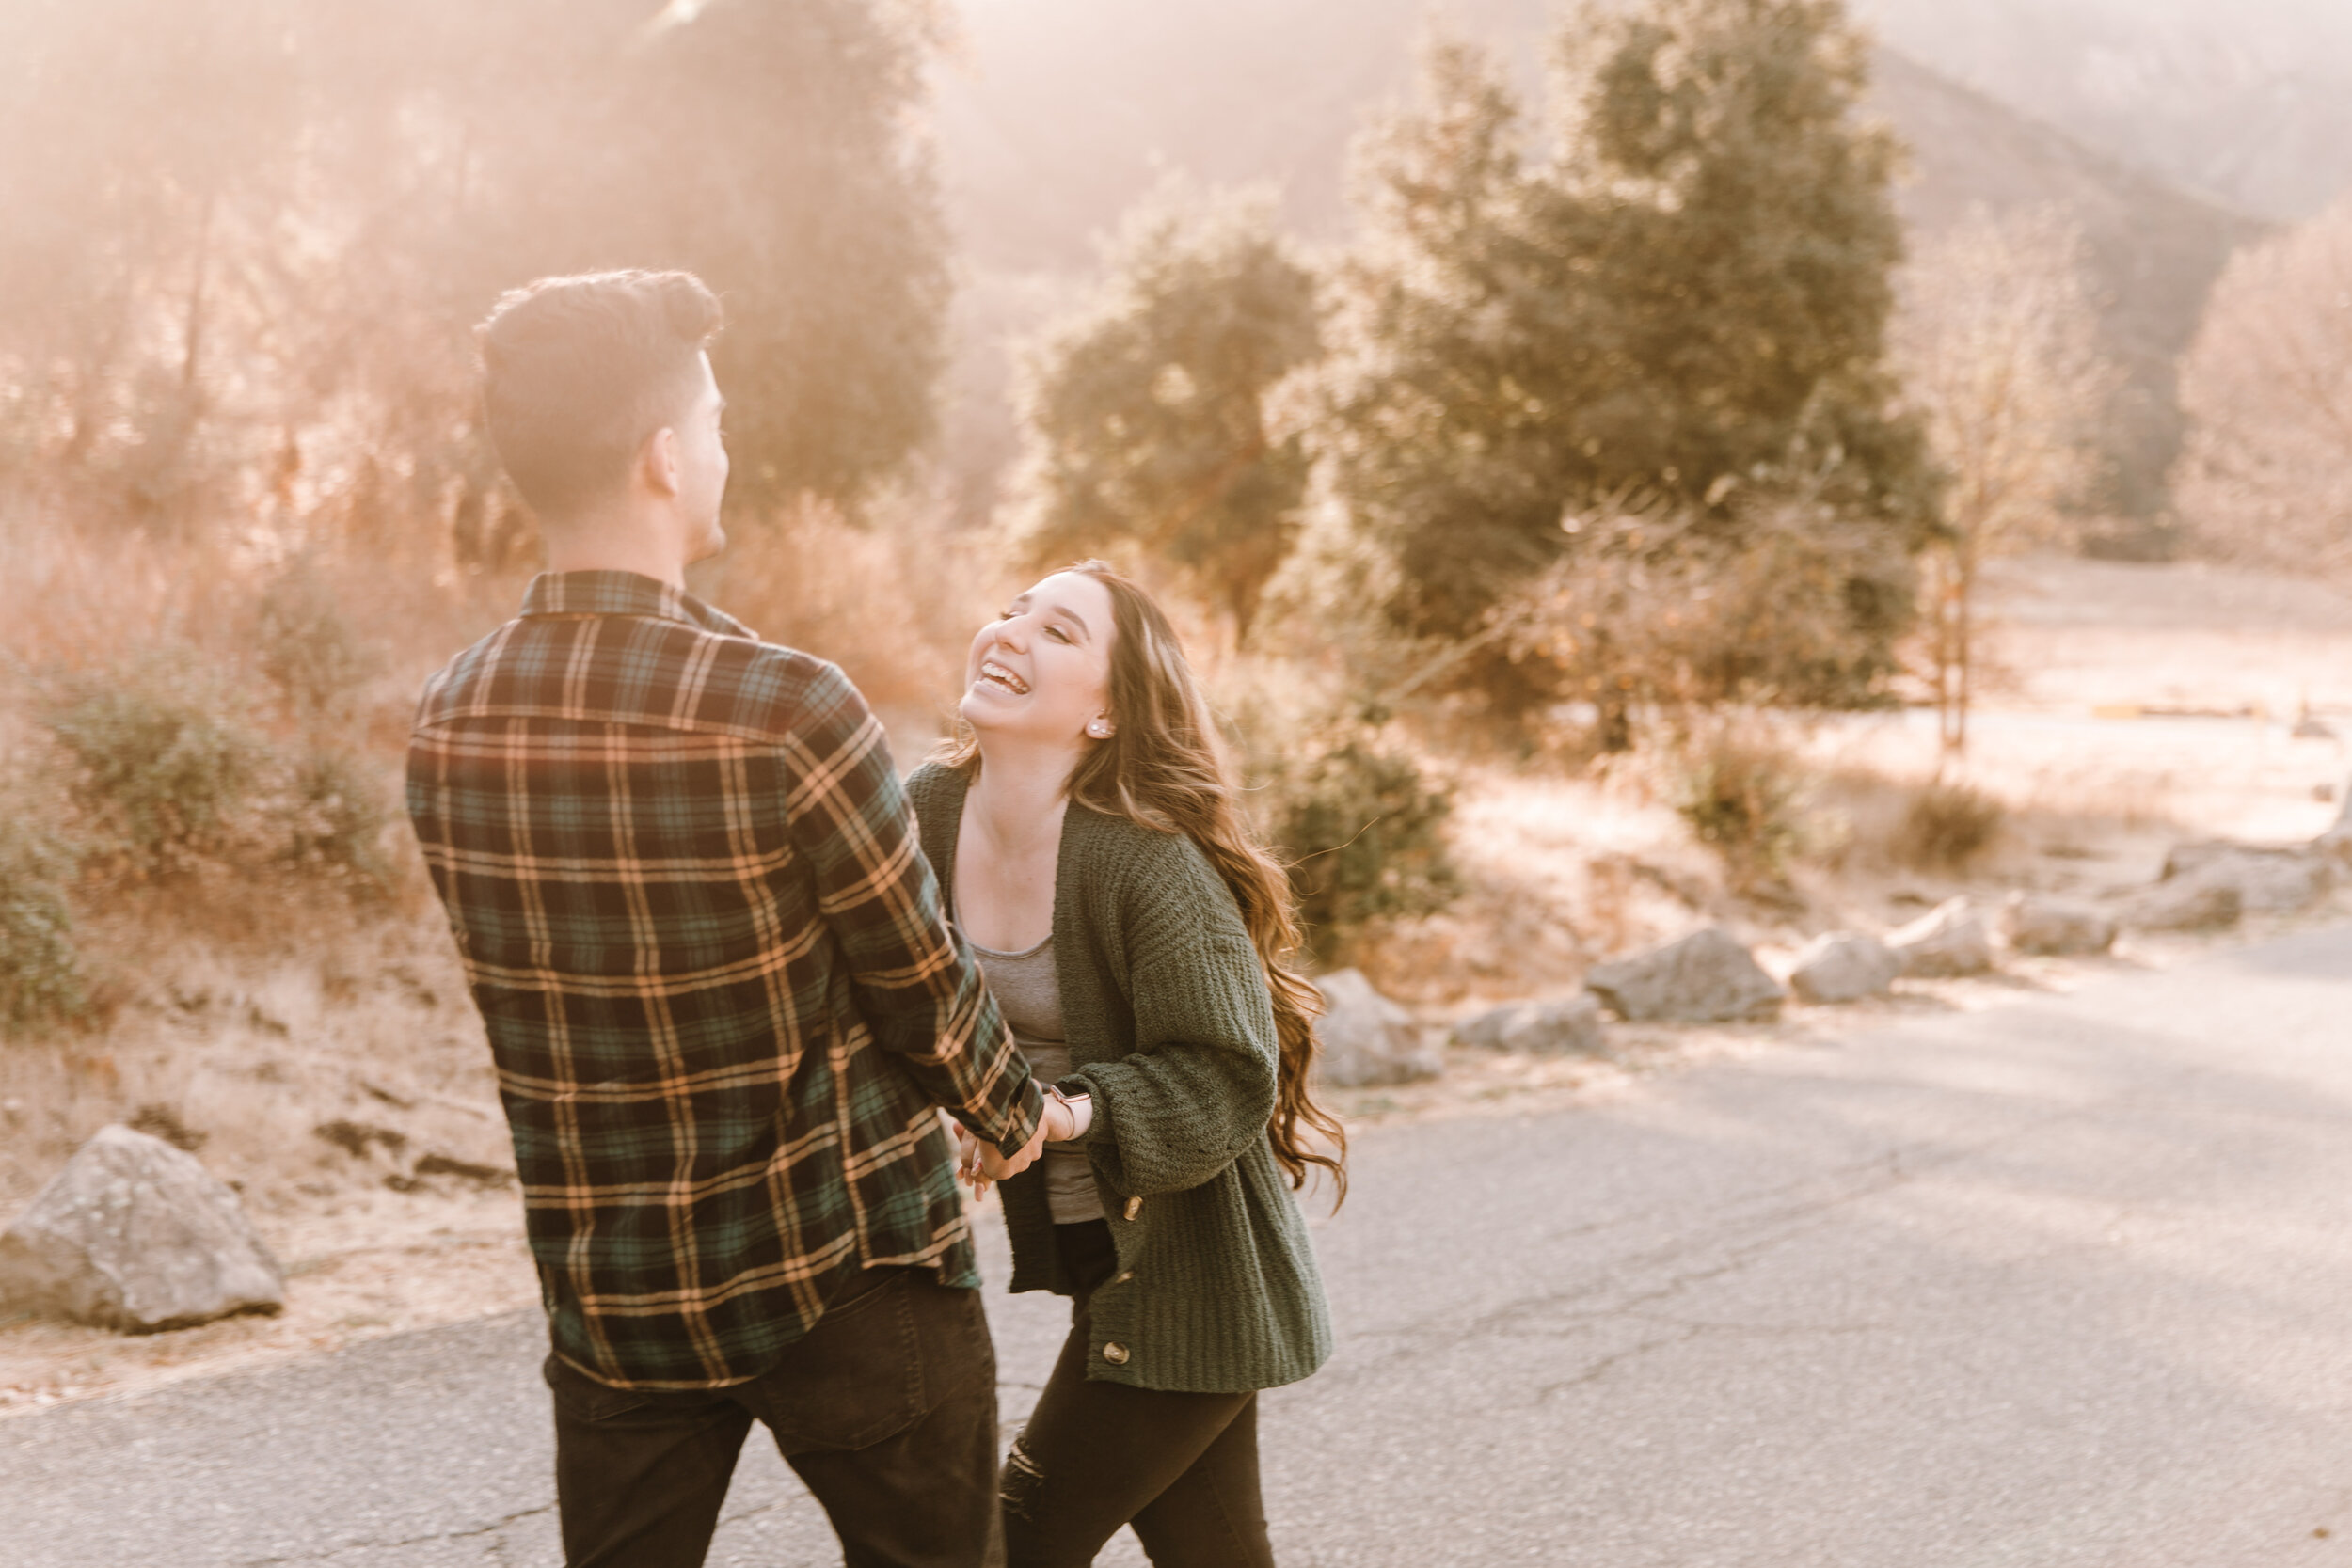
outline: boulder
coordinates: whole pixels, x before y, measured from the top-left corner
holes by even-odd
[[[1967,898],[1956,896],[1890,934],[1887,944],[1902,958],[1905,975],[1928,978],[1964,976],[1985,973],[1994,966],[1990,933]]]
[[[2327,895],[2336,881],[2332,865],[2322,857],[2298,853],[2291,856],[2269,855],[2231,857],[2200,875],[2227,882],[2238,890],[2242,910],[2248,912],[2290,913],[2302,911]]]
[[[1747,949],[1720,927],[1708,927],[1648,953],[1593,967],[1585,983],[1606,1006],[1627,1020],[1710,1022],[1768,1018],[1776,1015],[1786,997],[1785,989],[1757,964]]]
[[[1884,942],[1865,933],[1839,930],[1816,937],[1799,952],[1789,976],[1789,986],[1800,1000],[1815,1004],[1837,1004],[1885,994],[1905,968],[1901,957]]]
[[[2233,886],[2238,892],[2242,912],[2288,913],[2302,910],[2325,895],[2335,883],[2335,867],[2327,852],[2303,845],[2279,847],[2211,842],[2178,846],[2169,853],[2162,876],[2166,882],[2181,880]]]
[[[2093,907],[2017,891],[2005,901],[1999,919],[1999,933],[2004,943],[2013,951],[2042,956],[2063,956],[2105,953],[2112,947],[2117,932],[2117,923],[2109,913]]]
[[[1604,1049],[1600,1002],[1587,991],[1564,999],[1509,1004],[1477,1015],[1456,1026],[1453,1039],[1461,1044],[1530,1054],[1597,1054]]]
[[[2249,914],[2293,914],[2318,903],[2336,883],[2336,871],[2323,858],[2295,852],[2293,856],[2233,856],[2199,873],[2201,877],[2235,886],[2239,907]]]
[[[0,1238],[0,1302],[128,1332],[146,1332],[196,1324],[241,1311],[277,1312],[285,1300],[282,1274],[247,1222],[235,1192],[211,1175],[195,1157],[157,1138],[117,1124],[103,1129],[86,1143]]]
[[[2201,877],[2185,877],[2157,883],[2130,897],[2118,911],[2119,923],[2126,928],[2149,931],[2182,931],[2217,928],[2235,925],[2243,913],[2243,897],[2237,886],[2226,880],[2208,880]]]
[[[1360,972],[1351,968],[1323,976],[1316,983],[1326,1008],[1316,1026],[1320,1047],[1317,1070],[1323,1083],[1341,1088],[1401,1084],[1437,1076],[1442,1069],[1442,1053],[1425,1043],[1421,1026],[1403,1007],[1379,994]]]
[[[2343,803],[2334,823],[2311,844],[2311,849],[2339,864],[2352,864],[2352,782],[2347,784],[2342,795]]]

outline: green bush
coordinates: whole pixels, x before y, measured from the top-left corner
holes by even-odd
[[[1971,784],[1939,778],[1914,794],[1895,832],[1894,855],[1902,863],[1924,869],[1959,870],[1990,847],[1999,832],[2007,814],[2000,800]]]
[[[382,889],[390,876],[378,842],[389,814],[380,779],[363,763],[335,752],[315,752],[303,759],[293,768],[286,820],[288,838],[282,856],[288,863],[352,881],[356,888]]]
[[[295,714],[309,721],[335,710],[385,668],[383,649],[358,632],[328,585],[310,566],[297,562],[273,580],[262,596],[255,617],[255,639],[261,671],[276,686]]]
[[[56,687],[41,717],[75,765],[88,802],[135,870],[150,877],[182,869],[193,856],[219,847],[259,775],[268,749],[246,725],[239,703],[199,668],[191,652],[151,653],[103,673],[69,677]]]
[[[1770,739],[1719,724],[1682,740],[1670,755],[1672,804],[1696,838],[1719,854],[1735,887],[1749,887],[1779,878],[1803,842],[1804,778],[1792,756]]]
[[[12,821],[0,820],[0,1026],[20,1027],[39,1022],[73,1018],[87,1005],[84,978],[73,937],[73,922],[63,886],[72,865],[63,847]]]
[[[1326,956],[1347,932],[1374,919],[1416,916],[1439,910],[1459,892],[1459,878],[1449,852],[1445,832],[1453,807],[1451,790],[1431,777],[1412,753],[1384,741],[1374,719],[1360,718],[1323,729],[1299,752],[1279,759],[1264,770],[1269,837],[1285,859],[1310,946]]]

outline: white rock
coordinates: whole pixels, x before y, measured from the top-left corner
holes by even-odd
[[[2312,849],[2339,863],[2352,863],[2352,782],[2348,782],[2341,795],[2342,802],[2336,821],[2311,845]]]
[[[1595,966],[1585,978],[1588,988],[1610,1008],[1628,1020],[1708,1022],[1767,1018],[1777,1013],[1786,997],[1786,990],[1758,965],[1746,948],[1720,927],[1708,927],[1657,949],[1630,958]]]
[[[1905,974],[1916,977],[1956,977],[1984,973],[1994,966],[1991,941],[1986,927],[1966,897],[1955,897],[1890,934],[1887,943],[1902,958]]]
[[[2303,910],[2325,895],[2336,882],[2337,858],[2327,836],[2312,845],[2249,845],[2219,840],[2178,844],[2169,853],[2161,874],[2163,882],[2186,881],[2236,888],[2242,912],[2288,913]]]
[[[1326,1008],[1316,1026],[1319,1043],[1317,1072],[1323,1083],[1341,1087],[1385,1085],[1435,1077],[1443,1069],[1442,1053],[1425,1042],[1421,1025],[1401,1006],[1379,994],[1360,972],[1352,968],[1323,976],[1316,983]]]
[[[127,1126],[104,1127],[86,1143],[0,1238],[0,1302],[135,1333],[188,1325],[240,1312],[279,1310],[285,1298],[282,1274],[247,1222],[235,1193],[211,1175],[194,1156]]]
[[[2103,954],[2113,946],[2118,926],[2113,916],[2096,908],[2017,891],[2005,901],[1999,919],[2000,935],[2005,944],[2016,952],[2047,956]]]
[[[1513,1003],[1483,1012],[1458,1025],[1453,1037],[1457,1043],[1529,1054],[1597,1054],[1605,1047],[1600,1002],[1588,991],[1570,997],[1549,1001]]]
[[[1865,933],[1839,930],[1816,937],[1799,952],[1789,976],[1790,988],[1801,1000],[1816,1004],[1837,1004],[1885,994],[1905,968],[1902,958],[1884,942]]]
[[[2290,913],[2303,910],[2326,895],[2335,882],[2331,865],[2320,856],[2300,854],[2242,853],[2225,856],[2194,874],[2198,880],[2225,883],[2237,889],[2244,912]]]
[[[2214,928],[2236,925],[2243,911],[2243,896],[2238,887],[2226,880],[2206,880],[2201,876],[2190,876],[2154,884],[2128,899],[2118,911],[2119,922],[2126,928],[2153,931],[2180,931]]]

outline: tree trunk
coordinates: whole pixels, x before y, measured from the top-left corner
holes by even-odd
[[[194,399],[204,322],[205,293],[208,279],[210,241],[215,216],[215,198],[208,193],[200,214],[185,322],[184,349],[182,380],[183,391]]]
[[[1936,715],[1940,754],[1948,754],[1956,750],[1955,735],[1958,703],[1953,593],[1955,577],[1949,556],[1940,549],[1930,555],[1930,639],[1931,682]]]
[[[1976,580],[1976,564],[1966,540],[1963,541],[1956,553],[1955,649],[1956,653],[1957,697],[1948,750],[1956,756],[1965,752],[1972,694],[1973,673],[1973,596]]]
[[[1607,753],[1624,753],[1633,750],[1633,733],[1630,716],[1630,705],[1620,691],[1604,693],[1597,705],[1598,712],[1597,738],[1601,751]]]

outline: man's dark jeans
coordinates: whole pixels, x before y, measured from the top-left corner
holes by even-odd
[[[943,1287],[929,1269],[867,1270],[773,1369],[749,1383],[702,1392],[643,1392],[608,1387],[550,1356],[546,1369],[555,1405],[558,1492],[568,1568],[691,1568],[703,1563],[742,1442],[755,1418],[770,1427],[782,1455],[824,1508],[843,1545],[845,1568],[976,1568],[1000,1560],[996,1537],[996,1396],[993,1354],[978,1291]]]

